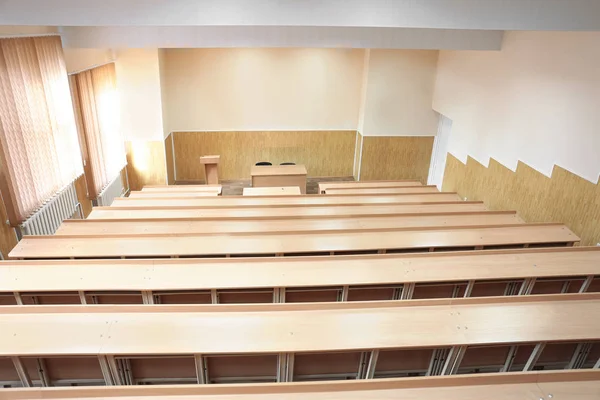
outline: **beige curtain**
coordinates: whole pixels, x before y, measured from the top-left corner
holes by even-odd
[[[75,77],[84,133],[93,179],[95,194],[99,194],[106,185],[119,176],[126,163],[124,142],[119,129],[119,107],[115,68],[114,63],[109,64],[78,73]]]
[[[2,164],[0,184],[9,219],[13,226],[21,222],[62,188],[83,173],[66,69],[60,37],[45,37],[0,39],[0,153]]]

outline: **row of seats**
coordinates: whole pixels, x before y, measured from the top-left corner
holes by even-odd
[[[415,181],[321,182],[318,195],[241,197],[220,195],[220,186],[178,186],[146,187],[105,207],[96,207],[87,220],[65,221],[54,236],[24,237],[0,268],[0,378],[2,398],[163,397],[196,396],[201,399],[262,399],[273,396],[315,399],[338,398],[418,398],[479,399],[492,393],[500,398],[596,398],[600,383],[600,248],[578,246],[579,238],[563,224],[527,224],[513,211],[488,211],[483,203],[462,201],[456,193],[444,193]]]

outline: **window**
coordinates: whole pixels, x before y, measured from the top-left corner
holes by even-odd
[[[124,141],[120,133],[119,120],[119,104],[114,63],[102,66],[78,73],[71,80],[76,112],[79,108],[81,120],[80,127],[83,131],[82,146],[84,150],[83,155],[86,165],[86,176],[90,198],[95,199],[107,185],[120,176],[120,172],[126,166],[126,159]]]
[[[59,36],[0,39],[0,160],[2,164],[0,175],[0,187],[11,226],[17,226],[55,194],[83,173],[66,69]]]

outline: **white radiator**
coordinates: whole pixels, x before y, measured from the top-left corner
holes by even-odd
[[[53,235],[61,224],[63,220],[72,218],[77,213],[78,217],[82,219],[82,215],[75,187],[73,182],[60,191],[53,197],[44,204],[26,220],[20,226],[20,233],[23,235]]]
[[[110,206],[115,198],[122,197],[125,193],[125,189],[122,182],[120,173],[116,178],[105,187],[98,196],[97,200],[95,202],[97,206]]]

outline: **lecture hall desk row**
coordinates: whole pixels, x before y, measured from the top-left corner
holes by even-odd
[[[220,218],[208,219],[204,218],[174,219],[165,218],[159,219],[114,219],[70,220],[64,221],[57,231],[55,235],[86,235],[119,234],[186,234],[203,233],[252,232],[256,233],[267,232],[305,232],[387,229],[428,227],[463,226],[512,225],[523,223],[513,210],[508,212],[484,211],[480,212],[445,214],[414,214],[373,216],[337,217],[328,216],[297,218],[284,218],[224,219]]]
[[[416,186],[414,187],[381,188],[347,189],[328,189],[325,194],[352,195],[364,195],[368,194],[372,195],[395,194],[428,193],[440,193],[436,186]],[[129,196],[131,198],[153,198],[194,197],[203,197],[216,196],[221,192],[216,190],[198,191],[184,191],[180,190],[174,191],[132,191]],[[262,191],[268,196],[275,196],[278,194],[270,194],[273,192]],[[248,188],[251,189],[266,189],[264,188]]]
[[[199,193],[206,192],[211,193],[216,191],[218,194],[222,193],[222,185],[147,185],[142,188],[141,192],[148,193],[162,193],[185,192],[195,192]]]
[[[285,206],[340,205],[345,204],[362,205],[366,204],[413,203],[457,202],[463,200],[455,193],[448,192],[444,193],[430,191],[426,192],[378,195],[366,194],[345,194],[335,195],[269,196],[254,197],[250,196],[225,196],[167,197],[137,197],[117,198],[113,201],[112,206],[125,207],[158,207],[165,206],[172,207],[176,206],[181,207],[262,207]]]
[[[3,389],[4,400],[21,400],[35,398],[73,399],[96,398],[119,400],[147,399],[162,400],[183,400],[192,398],[206,400],[267,400],[276,399],[303,400],[329,400],[341,398],[351,400],[441,400],[480,400],[485,398],[504,399],[557,399],[597,400],[600,389],[600,370],[581,370],[577,371],[542,371],[518,373],[463,375],[448,377],[413,377],[389,379],[385,381],[377,380],[358,380],[294,383],[285,385],[269,383],[260,383],[240,385],[166,385],[158,386],[146,385],[127,387],[112,386],[104,387],[69,387],[53,388],[51,398],[43,388],[17,389]]]
[[[473,249],[487,249],[510,246],[516,247],[541,246],[572,246],[580,241],[564,224],[523,224],[456,227],[438,227],[333,231],[268,232],[262,233],[233,232],[212,234],[162,234],[130,235],[124,234],[83,236],[75,235],[25,236],[9,254],[12,259],[47,258],[95,258],[135,257],[222,256],[259,255],[279,256],[299,254],[316,255],[361,252],[398,252]]]
[[[227,207],[187,207],[183,206],[131,207],[94,207],[87,220],[100,219],[193,219],[201,218],[209,219],[268,218],[312,218],[322,216],[339,216],[352,217],[384,215],[397,215],[431,213],[462,213],[487,211],[483,202],[467,201],[454,201],[451,202],[383,204],[347,205],[284,206],[270,207],[235,206]]]
[[[181,358],[207,360],[223,357],[240,362],[240,356],[263,356],[275,373],[278,358],[295,369],[295,374],[279,381],[293,380],[308,363],[314,367],[315,356],[337,358],[336,354],[352,354],[367,353],[373,376],[378,368],[381,373],[387,362],[413,362],[416,369],[421,369],[425,358],[425,365],[437,349],[452,348],[449,358],[461,356],[457,363],[468,369],[479,363],[482,356],[493,365],[501,365],[512,346],[521,347],[526,363],[521,358],[514,363],[516,369],[530,371],[538,364],[545,365],[559,354],[561,363],[567,363],[577,349],[577,343],[597,340],[600,327],[600,293],[584,293],[569,295],[535,296],[515,296],[507,298],[393,301],[389,302],[323,303],[248,305],[197,305],[47,306],[0,307],[0,324],[6,328],[0,331],[0,357],[71,359],[75,358],[100,359]],[[600,355],[596,343],[585,365],[596,365]],[[344,363],[356,368],[359,363],[351,358]],[[486,346],[499,348],[499,352],[487,352]],[[262,368],[262,361],[245,369]],[[408,355],[415,350],[422,356],[416,357]]]
[[[410,187],[423,186],[421,182],[417,180],[402,180],[396,181],[391,180],[387,181],[362,181],[356,182],[352,181],[342,182],[320,182],[318,185],[319,194],[325,194],[326,190],[337,189],[354,189],[377,188],[397,188]]]
[[[154,302],[154,297],[170,304],[197,303],[242,303],[320,301],[354,301],[466,297],[513,295],[600,292],[600,279],[593,279],[600,274],[600,247],[570,247],[411,254],[362,255],[330,257],[240,258],[208,259],[102,260],[62,260],[8,261],[0,262],[0,304],[32,304],[35,295],[37,304],[62,304],[93,303],[92,297],[102,304]],[[506,291],[511,283],[514,287],[512,294]]]

